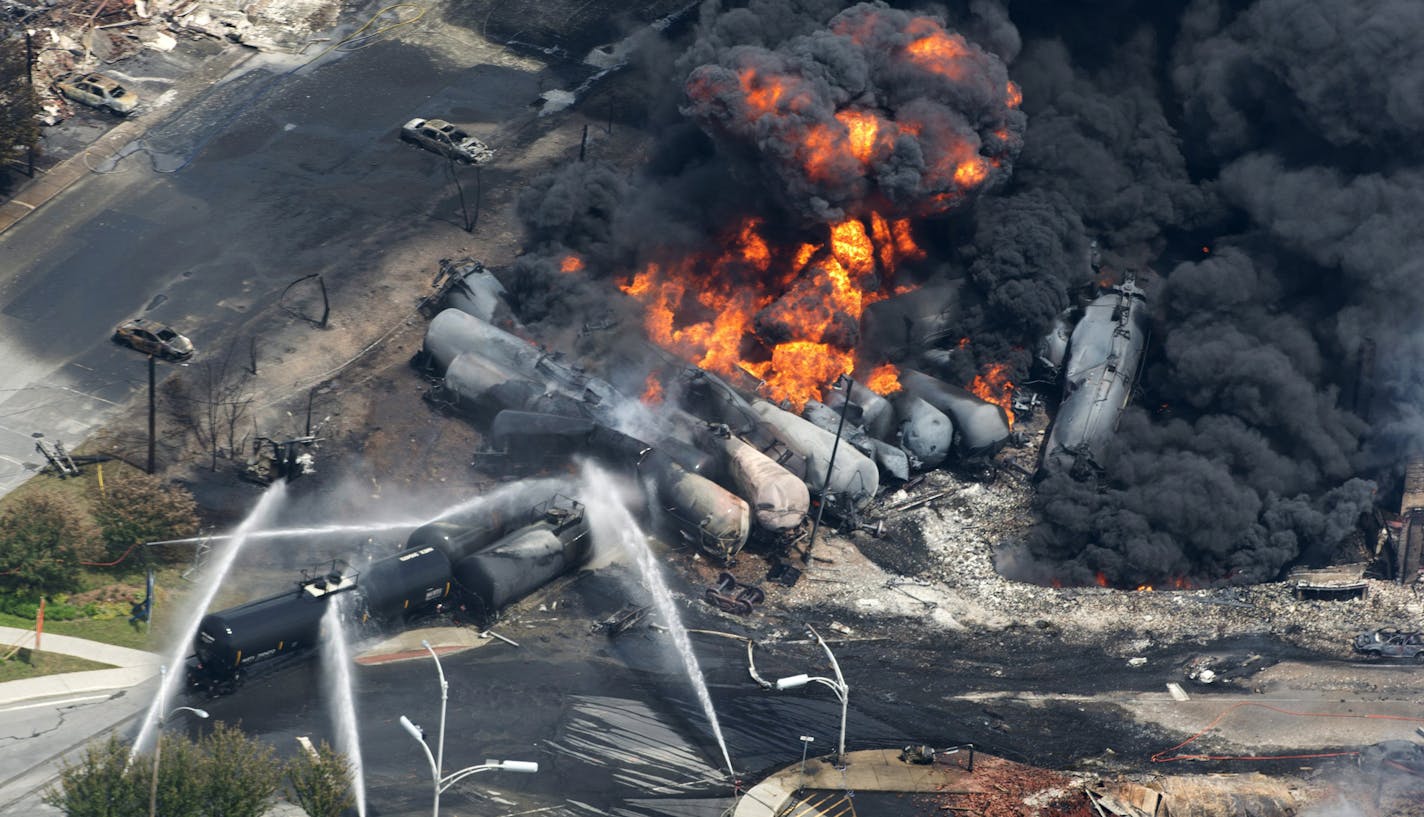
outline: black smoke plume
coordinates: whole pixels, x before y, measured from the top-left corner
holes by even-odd
[[[595,190],[596,208],[575,200],[602,171],[538,186],[523,211],[549,265],[568,249],[586,256],[593,276],[624,277],[659,253],[700,248],[750,214],[785,234],[867,210],[913,215],[916,236],[932,251],[913,272],[926,282],[962,278],[968,292],[957,333],[920,354],[965,376],[981,363],[1008,360],[1023,367],[1036,341],[1093,280],[1088,241],[1098,240],[1105,269],[1137,272],[1148,289],[1153,331],[1140,398],[1126,412],[1095,481],[1052,475],[1037,485],[1038,525],[1023,544],[1035,576],[1088,580],[1100,572],[1116,584],[1254,581],[1275,578],[1290,564],[1326,559],[1395,480],[1404,455],[1424,449],[1424,333],[1415,328],[1424,309],[1424,237],[1416,223],[1424,197],[1424,143],[1416,137],[1424,114],[1423,7],[1413,0],[1203,0],[998,3],[980,0],[934,7],[754,0],[735,8],[709,1],[680,53],[645,56],[650,131],[658,135],[648,163]],[[934,86],[934,73],[900,59],[924,21],[963,38],[975,80],[951,91]],[[868,111],[892,125],[863,164],[808,165],[805,144],[823,129],[848,139],[847,109]],[[926,125],[934,123],[968,144],[986,164],[987,180],[970,195],[926,170],[944,155]],[[755,116],[770,86],[757,76],[785,78],[795,117]],[[951,346],[959,337],[971,338],[967,359]]]

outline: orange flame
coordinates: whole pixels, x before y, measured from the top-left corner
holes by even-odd
[[[1001,407],[1005,413],[1009,427],[1013,426],[1015,418],[1012,408],[1012,394],[1015,386],[1009,379],[1009,373],[1007,364],[997,363],[989,366],[987,371],[977,376],[967,390],[988,402],[993,403]]]
[[[583,270],[585,265],[582,259],[578,255],[570,254],[564,257],[560,264],[560,271],[567,274],[574,273]]]
[[[1022,93],[1021,89],[1016,83],[1009,81],[1006,87],[1006,104],[1011,108],[1018,108],[1022,103]]]
[[[650,263],[619,287],[645,306],[645,328],[653,342],[706,369],[725,375],[740,369],[758,377],[771,399],[788,401],[799,410],[809,399],[821,399],[823,386],[854,370],[854,354],[842,345],[855,336],[845,325],[859,321],[866,306],[887,296],[879,280],[904,260],[924,256],[911,237],[908,222],[888,222],[877,215],[868,220],[850,219],[831,225],[827,242],[775,247],[762,236],[760,220],[748,217],[726,236],[719,254],[689,256],[670,263]]]
[[[1109,587],[1109,582],[1104,572],[1098,571],[1095,576],[1095,583],[1101,587]]]
[[[1153,592],[1155,588],[1151,585],[1143,584],[1145,585],[1140,585],[1135,588],[1136,592]]]
[[[886,363],[873,370],[865,380],[865,385],[872,391],[883,396],[888,396],[900,391],[901,385],[898,379],[899,369],[892,364]]]
[[[649,374],[645,382],[645,389],[639,400],[646,405],[652,406],[661,404],[664,400],[664,391],[661,383],[654,374]]]

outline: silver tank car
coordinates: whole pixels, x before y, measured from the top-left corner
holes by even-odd
[[[860,423],[871,436],[880,440],[891,441],[895,432],[895,417],[893,408],[887,398],[876,393],[857,381],[853,381],[849,394],[853,412],[857,406],[862,414]],[[839,414],[846,397],[846,391],[840,387],[834,387],[827,392],[825,404]]]
[[[955,445],[959,456],[973,458],[991,456],[999,451],[1008,441],[1010,434],[1008,419],[1002,407],[985,401],[962,388],[946,383],[921,372],[907,369],[901,372],[899,379],[904,389],[929,403],[951,418],[955,427]]]
[[[753,410],[749,401],[719,377],[697,367],[686,367],[681,374],[682,385],[681,398],[688,412],[710,423],[725,424],[735,434],[799,478],[807,480],[807,464],[803,455],[785,445],[779,434]]]
[[[732,434],[723,425],[722,432],[714,435],[711,444],[719,446],[725,458],[725,471],[732,490],[750,504],[754,520],[759,527],[775,534],[794,529],[805,520],[810,508],[809,490],[804,482],[749,444]]]
[[[652,466],[664,512],[679,522],[678,528],[683,537],[709,555],[723,562],[730,562],[745,544],[750,532],[750,509],[747,502],[706,478],[687,471],[657,451],[652,451],[644,464]]]
[[[900,421],[900,444],[910,457],[910,466],[916,470],[937,468],[947,458],[953,439],[954,429],[952,421],[943,413],[925,401],[902,390],[893,395],[890,400]]]
[[[474,316],[456,309],[446,308],[430,321],[425,337],[424,348],[436,372],[443,374],[457,355],[466,352],[477,351],[485,357],[527,374],[534,372],[543,353],[531,343],[498,328]]]
[[[584,517],[582,504],[561,498],[560,502],[551,502],[541,519],[507,535],[455,563],[452,573],[464,595],[487,616],[559,576],[584,564],[589,552],[589,529]]]
[[[462,352],[449,363],[442,383],[444,395],[463,410],[496,412],[503,409],[529,409],[544,391],[543,387],[488,359],[476,352]]]
[[[786,447],[805,458],[807,465],[805,481],[810,489],[818,493],[824,488],[857,509],[863,508],[872,500],[879,487],[879,471],[874,463],[850,445],[836,446],[834,434],[823,429],[804,419],[762,400],[752,402],[752,408],[763,421],[772,428]],[[835,460],[830,459],[835,448]]]
[[[441,261],[441,276],[450,278],[444,289],[445,305],[474,316],[497,327],[519,328],[521,324],[515,317],[509,305],[507,292],[498,279],[479,262],[471,259],[463,259],[457,262]]]
[[[846,413],[846,422],[841,424],[841,411],[811,399],[803,410],[803,417],[833,435],[840,429],[843,443],[848,442],[864,455],[874,460],[885,473],[903,481],[909,479],[909,462],[905,451],[869,435],[866,429],[852,421],[852,415],[862,413],[855,411],[856,404],[851,402],[851,412]]]
[[[679,465],[667,454],[642,441],[590,420],[517,411],[502,411],[493,419],[490,435],[492,442],[508,450],[519,450],[534,454],[556,452],[564,456],[585,453],[632,476],[645,477],[650,480],[662,511],[675,522],[681,536],[718,560],[729,561],[744,546],[750,531],[750,511],[747,503],[716,483]]]
[[[1071,336],[1064,378],[1064,395],[1044,448],[1043,469],[1073,469],[1076,465],[1096,465],[1129,400],[1145,347],[1148,335],[1145,295],[1129,280],[1095,299],[1086,309]]]

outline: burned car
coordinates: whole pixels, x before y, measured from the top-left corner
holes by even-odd
[[[117,343],[131,347],[143,353],[177,361],[186,361],[194,355],[195,347],[189,339],[168,326],[142,318],[136,318],[120,325],[115,331],[112,339]]]
[[[407,122],[401,129],[401,139],[461,162],[472,164],[480,164],[489,160],[494,152],[482,142],[465,131],[444,120],[415,118]]]
[[[57,88],[65,97],[96,107],[108,108],[119,114],[128,114],[134,111],[138,103],[137,93],[127,89],[114,79],[98,73],[74,74],[59,79],[56,83]]]
[[[1409,660],[1424,664],[1424,632],[1393,629],[1379,629],[1357,635],[1353,643],[1354,651],[1370,658],[1395,658]]]

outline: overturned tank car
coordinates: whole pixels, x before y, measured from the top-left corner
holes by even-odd
[[[1097,467],[1105,447],[1114,432],[1130,397],[1139,372],[1148,334],[1145,295],[1130,279],[1090,302],[1070,336],[1067,360],[1064,370],[1064,395],[1043,450],[1042,472],[1069,471],[1080,474]]]

